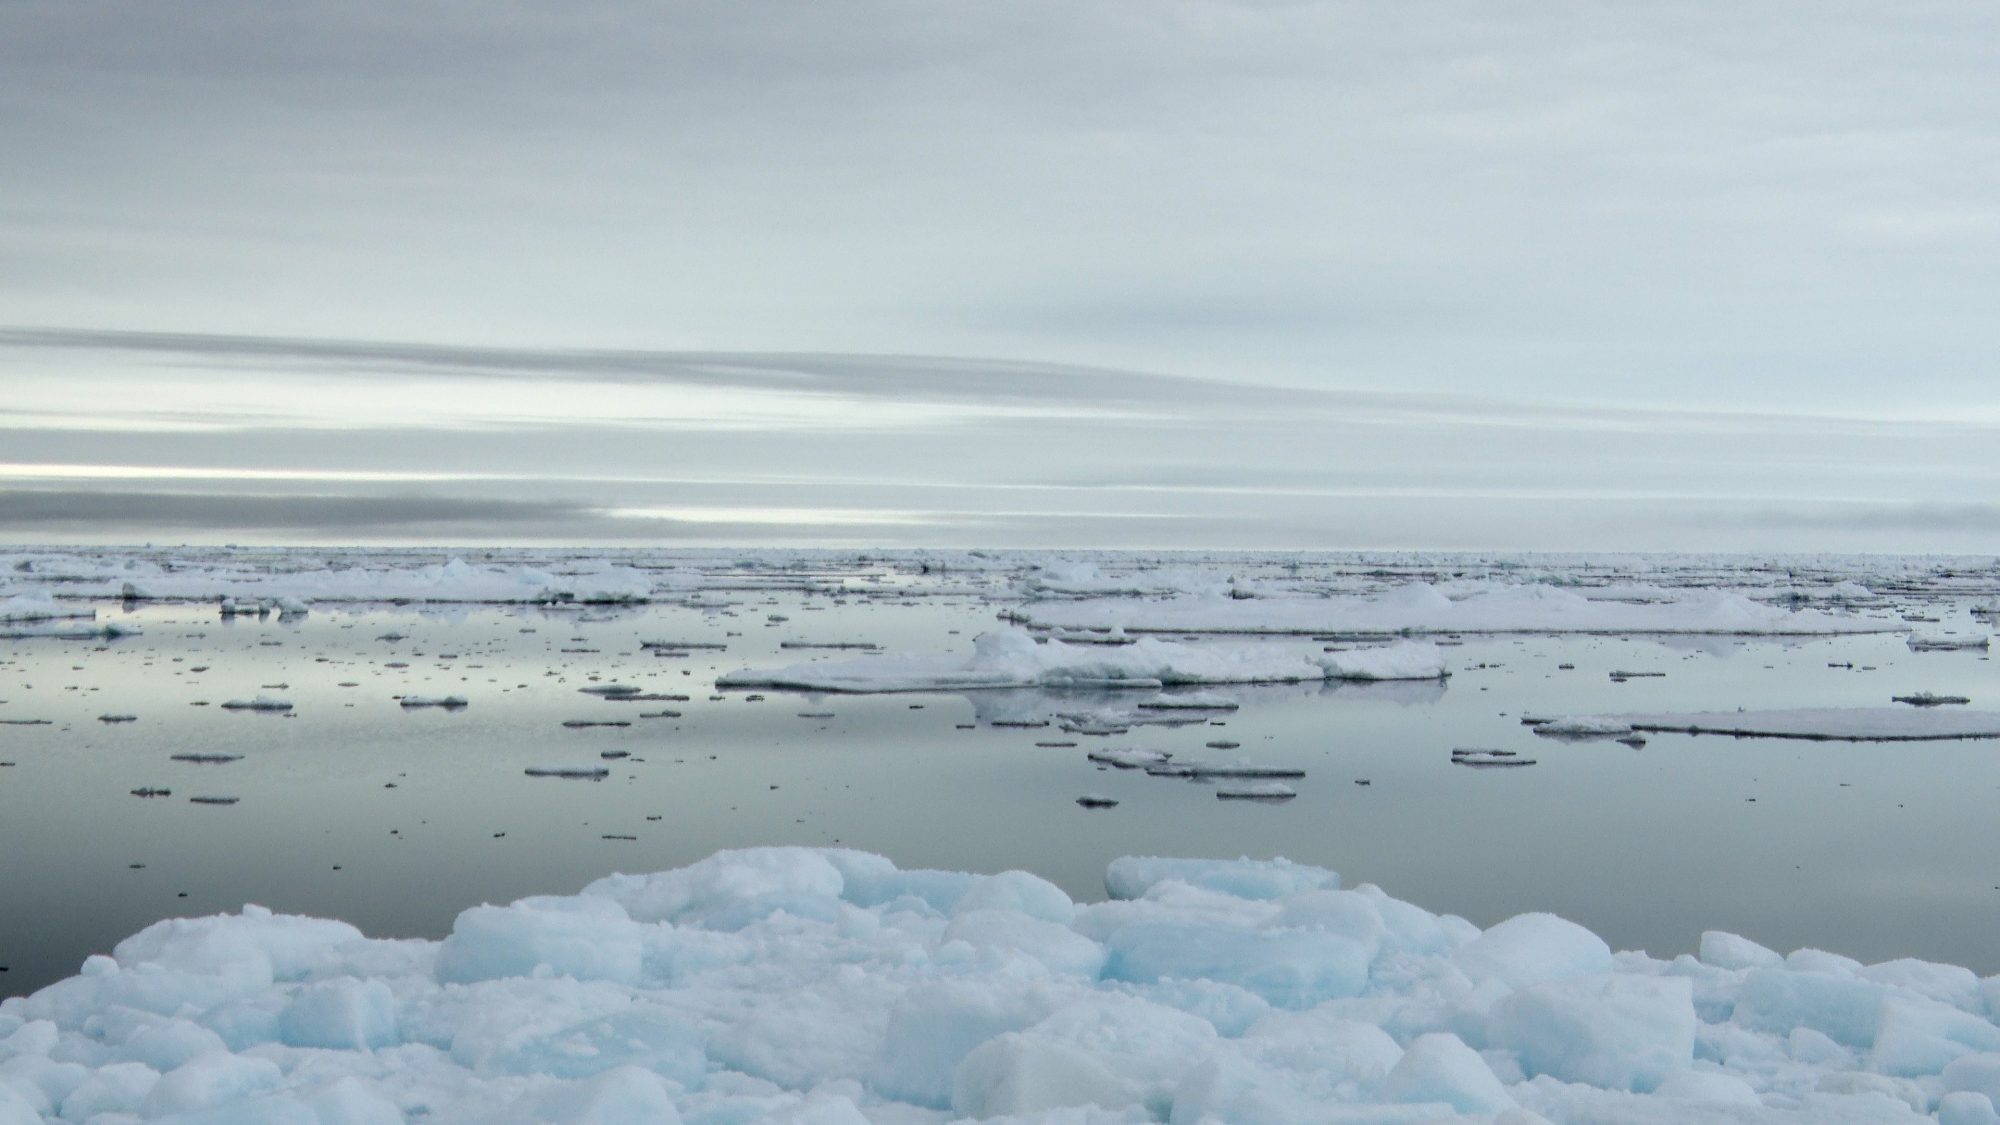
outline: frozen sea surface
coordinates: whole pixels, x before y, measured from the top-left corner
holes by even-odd
[[[1102,898],[1105,866],[1119,855],[1289,856],[1485,928],[1521,912],[1550,911],[1659,959],[1696,951],[1705,930],[1729,930],[1774,949],[1823,948],[1870,963],[1910,957],[2000,971],[2000,832],[1991,813],[2000,785],[1993,741],[1867,743],[1645,732],[1641,745],[1538,738],[1524,717],[1907,712],[1911,722],[1983,724],[2000,706],[1984,649],[1912,649],[1907,636],[1985,636],[2000,585],[1992,560],[1077,555],[501,553],[177,551],[33,551],[0,558],[0,599],[55,630],[0,642],[0,993],[24,993],[59,979],[158,918],[265,907],[345,920],[376,936],[444,937],[465,906],[573,890],[609,873],[675,869],[724,848],[779,844],[859,848],[913,869],[1035,872],[1081,903]],[[1381,633],[1169,633],[1153,639],[1191,667],[1299,668],[1301,683],[1066,683],[853,695],[716,687],[720,676],[823,664],[837,678],[876,662],[898,674],[971,662],[975,639],[1077,607],[1203,604],[1381,607],[1401,600],[1449,617],[1437,601],[1480,606],[1559,606],[1558,632],[1427,632],[1449,678],[1369,682],[1324,679],[1386,642]],[[1133,669],[1135,637],[1111,621],[1062,624],[1079,662]],[[1283,769],[1290,801],[1216,800],[1232,769]],[[1638,606],[1657,624],[1696,612],[1675,605],[1726,609],[1727,632],[1618,632]],[[1532,769],[1461,769],[1451,751],[1470,746],[1536,760]],[[1924,691],[1970,698],[1936,720],[1891,698]],[[224,709],[263,696],[290,710]]]

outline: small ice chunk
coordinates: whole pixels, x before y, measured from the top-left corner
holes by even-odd
[[[1111,934],[1104,974],[1109,979],[1146,983],[1160,980],[1201,978],[1239,985],[1281,1008],[1305,1008],[1332,999],[1358,995],[1368,982],[1370,958],[1367,948],[1342,935],[1316,930],[1292,929],[1247,932],[1234,927],[1173,923],[1132,923]]]
[[[1143,1092],[1138,1084],[1108,1068],[1092,1052],[1018,1032],[999,1035],[969,1052],[953,1071],[951,1107],[954,1112],[972,1118],[1045,1114],[1053,1110],[1080,1106],[1121,1107],[1138,1102]]]
[[[1614,966],[1610,950],[1600,937],[1583,927],[1548,913],[1528,913],[1506,919],[1459,948],[1453,956],[1458,968],[1474,981],[1494,979],[1511,988],[1610,972]]]
[[[1331,870],[1278,858],[1267,860],[1184,859],[1157,857],[1122,857],[1109,863],[1106,876],[1107,893],[1114,899],[1139,899],[1160,882],[1175,881],[1245,899],[1261,900],[1276,899],[1305,890],[1338,889],[1340,877]]]
[[[1937,1111],[1938,1125],[1996,1125],[2000,1120],[1992,1100],[1982,1093],[1970,1091],[1952,1091],[1939,1099]]]
[[[1651,1092],[1671,1073],[1691,1067],[1697,1024],[1689,978],[1608,974],[1529,985],[1504,997],[1495,1004],[1489,1018],[1488,1036],[1493,1046],[1515,1051],[1528,1075],[1549,1075],[1561,1080],[1642,1093]]]
[[[588,896],[539,896],[522,899],[506,907],[483,905],[461,912],[437,953],[437,974],[439,981],[464,983],[527,975],[542,967],[560,976],[633,984],[639,979],[642,957],[640,928],[619,904],[607,898]]]
[[[1782,956],[1754,941],[1728,932],[1711,930],[1703,932],[1700,938],[1698,958],[1702,963],[1722,969],[1739,970],[1776,967],[1783,962]]]
[[[1412,1042],[1375,1092],[1376,1099],[1396,1103],[1445,1103],[1461,1114],[1496,1114],[1513,1107],[1515,1102],[1481,1056],[1450,1032],[1424,1034]]]
[[[1753,1088],[1743,1079],[1734,1075],[1713,1072],[1682,1070],[1669,1075],[1654,1091],[1658,1097],[1717,1105],[1740,1105],[1750,1107],[1761,1107],[1761,1100]]]
[[[296,994],[278,1017],[282,1041],[291,1046],[360,1050],[387,1047],[399,1041],[394,998],[385,982],[344,978],[312,984]]]

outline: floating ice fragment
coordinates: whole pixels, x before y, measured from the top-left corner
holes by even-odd
[[[285,699],[261,694],[249,699],[232,699],[221,704],[222,708],[228,710],[242,710],[264,712],[284,712],[293,710],[293,704]]]
[[[1243,785],[1227,785],[1218,787],[1215,794],[1218,799],[1227,800],[1272,801],[1284,801],[1296,797],[1296,791],[1280,782]]]
[[[1112,766],[1119,769],[1145,768],[1166,763],[1173,756],[1167,751],[1119,748],[1089,751],[1087,755],[1088,760]]]
[[[1638,714],[1578,717],[1558,721],[1564,725],[1544,724],[1534,728],[1535,733],[1560,735],[1595,728],[1608,732],[1612,730],[1726,735],[1826,741],[1886,742],[2000,738],[2000,713],[1974,711],[1891,708],[1820,708],[1791,710]]]
[[[1631,733],[1634,728],[1631,723],[1614,717],[1598,716],[1569,716],[1536,723],[1533,728],[1535,734],[1549,737],[1586,739],[1595,738],[1607,738]]]
[[[1482,768],[1531,766],[1537,764],[1537,759],[1520,757],[1516,751],[1468,749],[1453,749],[1450,758],[1452,764]]]
[[[1986,634],[1964,635],[1944,633],[1912,633],[1907,640],[1908,647],[1913,651],[1982,650],[1989,649],[1990,638]]]
[[[1892,701],[1920,707],[1928,707],[1944,705],[1961,705],[1971,703],[1970,698],[1965,696],[1936,694],[1928,691],[1919,691],[1912,694],[1892,696]]]

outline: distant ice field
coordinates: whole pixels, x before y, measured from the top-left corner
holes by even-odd
[[[1908,956],[1998,971],[2000,750],[1993,741],[1855,742],[1839,729],[1980,731],[2000,709],[1985,649],[1911,647],[1909,637],[1984,638],[2000,577],[1992,559],[1793,559],[756,552],[48,551],[0,555],[0,641],[1,994],[23,993],[76,972],[84,959],[160,918],[264,907],[348,921],[373,936],[443,937],[466,906],[573,890],[607,874],[678,868],[724,848],[784,844],[859,848],[913,869],[1035,872],[1081,903],[1103,898],[1106,865],[1121,855],[1290,857],[1484,927],[1525,911],[1551,911],[1656,958],[1694,951],[1704,930],[1731,930],[1780,951],[1813,946],[1872,962]],[[1834,740],[1672,733],[1738,714],[1826,719]],[[1633,738],[1542,736],[1524,721],[1646,717]],[[1272,784],[1294,798],[1217,799]],[[1969,701],[1920,707],[1892,700],[1922,694]]]

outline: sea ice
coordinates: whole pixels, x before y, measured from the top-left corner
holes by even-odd
[[[1436,646],[1411,642],[1312,658],[1275,645],[1192,645],[1147,638],[1118,649],[1051,641],[1041,645],[1023,629],[981,633],[970,657],[905,654],[800,664],[774,669],[743,669],[717,678],[718,688],[770,687],[831,692],[912,692],[1037,687],[1112,687],[1156,690],[1164,685],[1307,682],[1334,679],[1438,679],[1447,674]]]
[[[1069,1123],[1520,1122],[1916,1122],[1993,1124],[2000,1052],[1986,985],[1960,969],[1907,961],[1868,966],[1809,950],[1786,957],[1726,933],[1704,935],[1701,960],[1612,953],[1589,931],[1548,915],[1523,915],[1482,931],[1365,888],[1344,892],[1332,871],[1279,861],[1123,858],[1106,873],[1112,901],[1081,905],[1036,876],[899,870],[883,858],[842,849],[766,848],[721,853],[678,871],[601,879],[580,893],[467,908],[442,942],[368,939],[348,925],[263,911],[156,923],[37,994],[0,1001],[0,1121],[392,1123],[870,1122],[881,1125],[966,1119]]]
[[[86,607],[67,606],[58,602],[48,590],[32,590],[0,599],[0,623],[30,622],[80,618],[87,619],[95,618],[96,610]]]
[[[1767,605],[1738,593],[1710,590],[1658,590],[1658,599],[1641,602],[1598,599],[1544,584],[1468,583],[1456,598],[1429,584],[1414,583],[1371,596],[1236,598],[1211,595],[1156,599],[1116,598],[1032,603],[1014,613],[1016,619],[1043,628],[1121,628],[1130,632],[1209,632],[1362,635],[1513,632],[1782,635],[1815,635],[1905,631],[1907,626],[1896,620]]]
[[[1718,734],[1826,741],[1912,741],[2000,738],[2000,713],[1974,711],[1895,708],[1820,708],[1787,710],[1637,714],[1572,717],[1534,726],[1536,734],[1561,735],[1607,734],[1634,731]]]
[[[231,699],[220,705],[224,710],[241,710],[267,712],[285,712],[293,709],[293,705],[290,701],[280,698],[261,694],[249,699]]]

